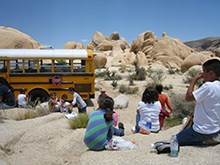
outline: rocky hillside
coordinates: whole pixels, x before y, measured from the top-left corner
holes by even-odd
[[[183,43],[190,47],[194,49],[194,50],[201,51],[210,51],[214,52],[217,56],[220,56],[220,37],[209,37],[207,38],[203,38],[205,39],[196,40]]]
[[[85,46],[80,43],[72,41],[67,41],[64,45],[64,49],[78,49],[85,48],[92,49],[96,55],[95,60],[95,64],[96,68],[113,67],[132,66],[135,62],[138,66],[143,67],[150,66],[155,63],[165,66],[168,69],[186,70],[195,65],[201,65],[204,61],[213,57],[220,57],[220,38],[208,38],[201,40],[184,43],[180,40],[175,38],[170,37],[164,32],[161,38],[159,38],[151,31],[145,31],[140,34],[136,37],[130,45],[118,32],[114,32],[109,36],[105,36],[100,32],[98,31],[93,34],[92,38],[92,42]],[[40,43],[34,40],[29,36],[15,29],[8,27],[0,26],[0,48],[38,48],[42,45]]]

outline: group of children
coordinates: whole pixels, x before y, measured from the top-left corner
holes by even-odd
[[[71,113],[72,111],[72,107],[76,105],[77,105],[78,109],[78,113],[86,113],[87,104],[86,103],[82,98],[75,90],[72,86],[71,88],[70,86],[69,91],[73,96],[73,99],[71,103],[66,100],[68,99],[66,94],[63,94],[61,98],[58,101],[58,99],[55,92],[52,92],[50,95],[50,100],[48,102],[48,106],[50,110],[50,111],[55,112],[64,112]]]
[[[220,135],[220,106],[219,102],[220,98],[220,83],[219,79],[220,75],[220,61],[216,59],[207,60],[203,65],[203,71],[196,74],[186,92],[186,101],[196,101],[195,111],[192,126],[179,132],[176,137],[180,146],[187,145],[203,145],[205,141]],[[105,145],[111,140],[113,135],[122,136],[124,135],[124,125],[120,122],[117,127],[118,116],[114,110],[114,101],[112,98],[105,94],[105,90],[102,90],[100,95],[98,98],[98,108],[89,115],[88,122],[84,138],[84,141],[88,148],[92,150],[101,150],[105,149]],[[170,113],[172,112],[172,108],[168,96],[162,93],[163,89],[163,86],[159,85],[154,88],[152,87],[147,87],[143,93],[141,101],[138,103],[136,117],[136,126],[131,130],[135,133],[143,133],[147,134],[151,133],[158,133],[163,127],[165,117],[170,117]],[[49,102],[48,103],[50,109],[55,112],[70,112],[72,107],[76,104],[78,108],[78,113],[86,113],[86,104],[74,88],[70,87],[69,91],[73,96],[72,104],[67,101],[67,95],[63,94],[59,102],[55,93],[51,93]],[[25,90],[22,88],[21,93],[18,97],[18,103],[19,107],[25,107],[28,98],[25,94]],[[196,82],[203,78],[204,82],[202,86],[195,90],[195,86]],[[151,122],[151,127],[150,131],[146,127],[146,123],[149,118]],[[169,110],[165,110],[167,106]]]
[[[59,100],[55,92],[51,92],[50,94],[50,98],[48,102],[48,107],[51,112],[62,112],[71,113],[72,111],[72,107],[76,105],[78,108],[78,112],[81,113],[86,113],[86,109],[87,105],[83,99],[81,97],[75,90],[72,86],[71,88],[70,86],[69,91],[73,96],[73,99],[71,103],[67,101],[69,100],[68,99],[67,94],[63,94]],[[21,108],[31,108],[31,107],[28,100],[29,98],[27,94],[26,96],[26,89],[22,88],[20,91],[20,93],[18,96],[18,107]]]
[[[198,145],[211,144],[206,142],[210,140],[214,140],[218,139],[216,145],[220,143],[220,133],[220,100],[220,83],[219,79],[220,75],[220,61],[217,59],[210,59],[203,64],[203,72],[199,72],[193,78],[191,83],[186,93],[186,101],[196,101],[194,116],[192,126],[183,130],[176,135],[179,146],[192,145]],[[150,117],[151,123],[151,127],[150,131],[156,133],[160,131],[162,127],[164,122],[164,118],[170,116],[169,112],[165,108],[165,103],[172,113],[172,108],[169,101],[167,96],[161,93],[163,88],[160,85],[155,88],[151,87],[147,87],[143,93],[141,101],[138,104],[136,119],[136,125],[133,130],[134,133],[143,133],[150,134],[146,128],[146,122]],[[113,99],[103,94],[103,98],[99,102],[99,108],[95,111],[90,114],[89,119],[88,125],[85,132],[84,141],[88,148],[95,151],[104,150],[106,146],[111,139],[113,134],[112,128],[114,121],[113,112],[114,103]],[[195,90],[195,86],[196,82],[203,78],[204,82],[202,86]]]

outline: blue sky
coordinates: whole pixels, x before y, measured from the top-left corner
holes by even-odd
[[[64,44],[69,41],[74,41],[86,44],[91,41],[93,34],[98,31],[107,36],[116,31],[124,38],[130,43],[137,38],[140,33],[151,30],[159,39],[164,31],[173,38],[178,38],[183,41],[190,41],[208,37],[220,37],[220,12],[219,8],[220,4],[220,0],[136,0],[54,0],[0,0],[0,26],[8,26],[19,30],[27,34],[37,41],[44,45],[50,45],[54,48],[63,48]]]

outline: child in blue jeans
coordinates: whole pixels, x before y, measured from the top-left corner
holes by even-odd
[[[194,76],[188,89],[185,97],[187,101],[196,101],[193,123],[192,127],[184,129],[184,130],[177,134],[177,139],[180,146],[189,145],[203,145],[205,141],[215,137],[219,135],[220,129],[220,83],[219,79],[220,75],[220,61],[217,59],[210,59],[203,64],[203,72],[199,72]],[[195,86],[198,80],[204,78],[204,83],[202,86],[195,90]]]

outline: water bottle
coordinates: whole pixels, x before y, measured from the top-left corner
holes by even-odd
[[[170,142],[170,156],[173,157],[178,157],[179,149],[179,147],[176,135],[172,135]]]
[[[147,118],[146,125],[146,127],[147,131],[151,132],[151,127],[152,123],[151,122],[151,118]]]

